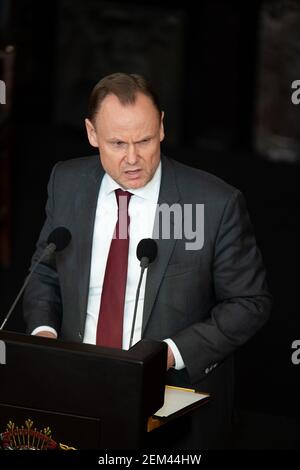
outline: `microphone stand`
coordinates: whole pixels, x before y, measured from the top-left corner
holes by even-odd
[[[139,281],[136,293],[135,303],[133,319],[131,332],[129,346],[129,350],[132,346],[134,332],[136,320],[137,311],[139,295],[144,272],[147,267],[148,267],[149,263],[149,258],[147,257],[143,257],[140,262],[141,270]]]
[[[27,276],[24,283],[19,292],[8,313],[5,318],[0,327],[0,330],[2,330],[12,313],[16,305],[27,285],[29,281],[37,266],[42,260],[46,255],[50,255],[51,254],[56,250],[56,246],[54,243],[50,243],[44,250],[42,254],[38,260],[37,260],[29,274]]]

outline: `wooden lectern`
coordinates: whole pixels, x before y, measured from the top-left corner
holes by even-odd
[[[42,430],[49,427],[55,442],[78,449],[138,449],[143,447],[146,436],[148,418],[163,405],[164,397],[167,354],[167,347],[165,343],[146,340],[141,341],[128,351],[105,348],[86,344],[65,342],[56,340],[1,331],[0,338],[3,352],[5,348],[5,364],[0,364],[0,434],[4,432],[10,420],[20,428],[28,419],[33,422],[32,429]]]

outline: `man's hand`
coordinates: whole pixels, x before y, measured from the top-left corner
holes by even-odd
[[[168,370],[175,365],[175,359],[172,351],[169,345],[168,347],[167,364],[167,370]]]
[[[45,337],[53,339],[57,339],[57,336],[53,333],[49,331],[41,331],[39,332],[33,336],[36,336]]]

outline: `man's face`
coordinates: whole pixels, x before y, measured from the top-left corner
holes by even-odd
[[[160,158],[160,142],[164,139],[163,116],[160,118],[157,110],[150,99],[142,93],[138,93],[134,104],[123,105],[115,95],[111,94],[105,97],[93,121],[85,120],[89,141],[92,146],[99,148],[100,158],[104,170],[125,189],[135,189],[143,187],[151,180],[159,164]]]

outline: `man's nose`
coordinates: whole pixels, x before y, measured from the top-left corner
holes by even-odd
[[[138,158],[135,144],[131,144],[128,146],[126,158],[127,162],[131,165],[133,165],[137,162],[137,158]]]

